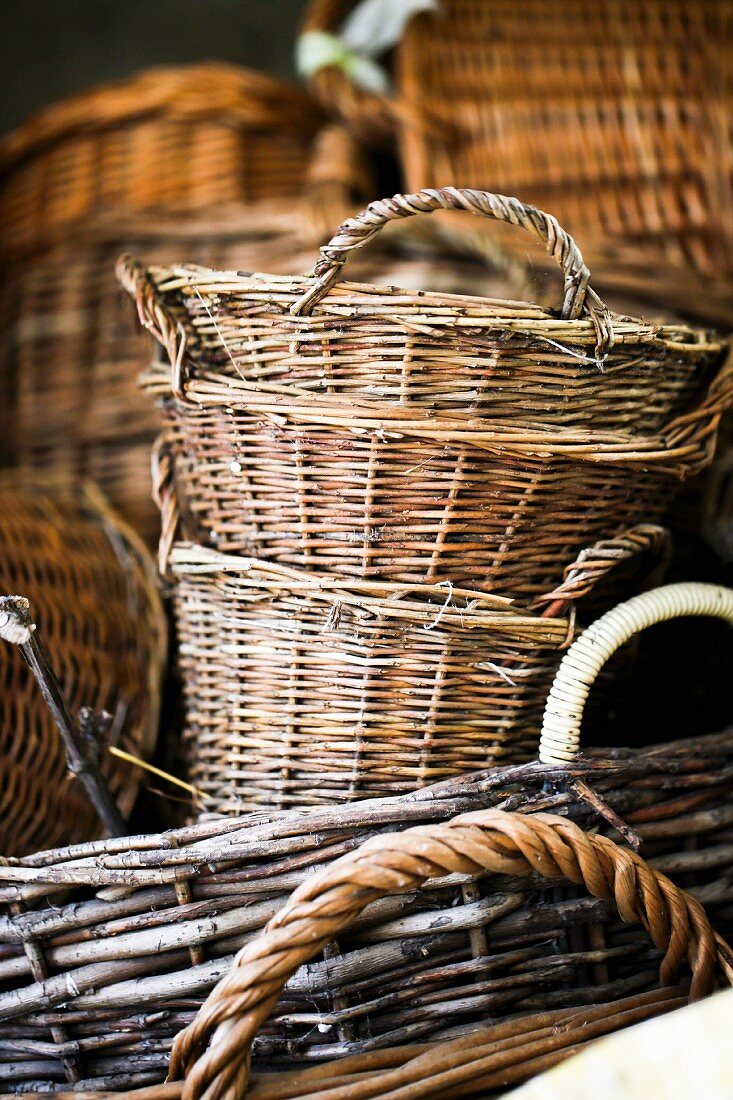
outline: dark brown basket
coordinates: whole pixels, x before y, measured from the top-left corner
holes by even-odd
[[[564,225],[589,242],[598,234],[622,240],[635,239],[669,256],[683,257],[702,270],[730,272],[733,249],[733,194],[730,186],[732,87],[729,75],[733,61],[733,4],[728,0],[622,0],[614,5],[578,0],[550,6],[543,0],[442,0],[433,11],[415,16],[390,59],[394,88],[390,95],[373,94],[356,87],[345,69],[330,64],[311,77],[312,92],[331,113],[343,118],[362,139],[379,144],[396,141],[409,191],[449,183],[528,195],[536,205],[553,210]],[[353,0],[310,0],[303,30],[336,33],[342,20],[355,6]]]
[[[555,671],[574,633],[573,602],[597,588],[610,570],[649,551],[659,554],[666,532],[646,525],[587,550],[566,571],[562,587],[546,595],[534,613],[513,611],[510,601],[453,586],[361,581],[313,573],[184,544],[176,544],[171,555],[180,667],[186,705],[185,745],[191,779],[201,794],[203,811],[233,814],[269,807],[320,805],[400,793],[483,766],[530,759],[536,749],[540,721]]]
[[[110,1090],[159,1085],[167,1074],[171,1044],[181,1028],[191,1024],[207,994],[223,979],[191,1030],[177,1044],[175,1077],[185,1051],[199,1060],[199,1084],[210,1081],[211,1057],[233,1068],[259,1026],[253,1049],[256,1080],[272,1100],[307,1096],[330,1080],[335,1090],[368,1071],[375,1075],[369,1096],[409,1082],[416,1098],[455,1095],[432,1078],[442,1059],[447,1068],[462,1066],[479,1095],[517,1084],[571,1053],[581,1042],[680,1004],[686,987],[657,990],[661,957],[674,930],[674,949],[662,971],[664,982],[673,981],[690,945],[698,995],[711,987],[718,958],[728,967],[727,949],[712,940],[699,901],[723,936],[733,930],[730,790],[733,784],[733,738],[730,732],[642,750],[591,750],[568,771],[535,763],[464,777],[405,798],[199,824],[173,833],[100,842],[71,851],[46,851],[0,867],[0,899],[7,911],[0,921],[0,1047],[6,1091],[59,1088]],[[624,818],[655,878],[633,853],[575,829],[613,832],[580,792],[587,791]],[[498,813],[485,807],[565,813],[562,819]],[[265,1069],[295,1066],[300,1077],[261,1078]],[[480,1055],[486,1080],[474,1078],[466,1063]],[[205,1055],[211,1021],[225,1023]],[[352,852],[345,861],[314,874],[330,859]],[[655,947],[646,931],[623,922],[648,921]],[[440,825],[457,815],[478,810],[471,819]],[[295,887],[299,898],[275,917]],[[279,986],[262,984],[290,977],[278,1001]],[[509,872],[510,877],[481,874],[488,867]],[[396,836],[394,830],[416,825],[423,830]],[[246,1021],[234,1022],[242,1006],[252,1010]],[[483,857],[501,849],[501,866]],[[665,875],[697,900],[678,894]],[[318,949],[320,956],[288,977]],[[171,1084],[160,1098],[179,1098]],[[561,871],[582,888],[561,883]],[[234,970],[232,956],[245,942]]]
[[[221,204],[288,197],[301,192],[307,172],[312,142],[322,118],[303,90],[270,76],[222,63],[153,69],[120,82],[96,88],[42,110],[0,143],[0,243],[6,255],[48,243],[99,212],[132,214],[154,208],[181,213],[199,211]]]
[[[711,461],[719,418],[733,398],[733,366],[726,341],[685,325],[658,326],[610,314],[588,285],[589,273],[576,246],[551,217],[514,199],[448,188],[377,202],[343,225],[323,251],[314,277],[243,276],[191,267],[145,268],[128,258],[120,266],[121,278],[137,302],[142,322],[167,350],[171,368],[160,363],[148,373],[147,389],[165,400],[165,445],[171,456],[184,536],[226,550],[357,577],[415,584],[443,582],[530,600],[558,584],[563,566],[586,546],[627,524],[659,518],[680,480]],[[566,274],[566,298],[561,314],[520,302],[336,282],[349,253],[389,221],[442,208],[466,210],[522,226],[543,240]],[[173,510],[164,523],[164,544],[171,542]]]
[[[132,532],[123,525],[91,487],[79,492],[61,488],[56,482],[16,471],[0,481],[0,594],[27,596],[73,715],[83,706],[112,714],[111,744],[144,759],[151,754],[157,730],[161,679],[166,650],[166,629],[152,562]],[[16,647],[0,641],[0,851],[5,855],[24,854],[44,844],[74,843],[98,836],[101,827],[82,787],[68,774],[63,744],[40,691]],[[125,815],[132,809],[140,781],[140,769],[103,754],[102,764],[113,794]]]

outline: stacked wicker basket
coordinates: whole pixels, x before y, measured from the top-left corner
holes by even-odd
[[[532,757],[545,695],[574,626],[573,602],[596,588],[595,607],[605,606],[635,581],[616,565],[662,545],[658,522],[680,479],[710,462],[720,415],[733,399],[732,370],[727,343],[687,326],[658,327],[611,315],[592,289],[579,249],[553,218],[514,199],[448,188],[376,202],[341,226],[309,278],[245,275],[192,267],[150,268],[125,258],[119,275],[169,359],[151,366],[145,387],[162,402],[166,423],[159,451],[158,496],[163,516],[161,567],[173,571],[192,778],[208,809],[220,812],[338,801],[399,792],[497,762]],[[559,313],[518,302],[337,282],[352,251],[391,221],[444,208],[520,225],[545,243],[565,274],[565,300]]]
[[[662,519],[680,484],[712,463],[721,418],[733,404],[732,344],[684,319],[654,325],[607,309],[575,241],[549,212],[498,193],[440,185],[455,178],[530,193],[605,256],[632,240],[614,280],[648,247],[719,274],[732,236],[725,75],[733,2],[568,4],[550,20],[540,0],[445,0],[412,19],[391,57],[395,93],[377,95],[354,86],[340,44],[311,80],[321,102],[347,124],[326,130],[308,97],[275,81],[219,66],[159,71],[48,111],[4,144],[0,220],[8,264],[5,440],[22,462],[98,479],[146,535],[159,528],[159,567],[172,594],[186,714],[184,737],[198,820],[170,833],[77,843],[94,832],[19,653],[0,648],[0,739],[12,731],[0,784],[0,818],[16,805],[15,858],[0,858],[0,1074],[10,1091],[97,1097],[140,1086],[139,1100],[245,1099],[286,1100],[494,1096],[567,1058],[590,1040],[732,984],[731,731],[649,748],[580,750],[584,704],[607,660],[641,628],[684,615],[715,616],[733,625],[733,591],[710,585],[668,585],[606,609],[655,578],[669,551]],[[61,665],[68,703],[113,711],[115,738],[142,756],[149,746],[164,631],[144,549],[95,496],[24,479],[0,490],[6,585],[38,598],[38,622]],[[465,250],[487,254],[487,231],[537,238],[563,277],[559,308],[507,299],[506,280],[447,250],[446,233],[428,228],[447,215],[482,232],[447,231]],[[310,241],[365,184],[355,142],[396,141],[410,193],[376,201],[338,227],[308,274]],[[309,4],[308,31],[333,32],[354,3],[322,0]],[[135,795],[134,779],[106,764],[110,786],[126,811]],[[658,290],[685,307],[681,267],[666,267]],[[144,331],[132,334],[111,261],[125,249],[116,269]],[[161,516],[151,523],[144,473],[154,432],[152,491]],[[385,245],[380,231],[409,219],[408,233]]]

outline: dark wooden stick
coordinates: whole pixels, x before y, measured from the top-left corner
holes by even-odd
[[[90,751],[87,740],[71,718],[58,681],[53,671],[48,654],[37,636],[35,625],[32,620],[30,605],[26,598],[18,596],[0,597],[0,638],[17,646],[30,668],[56,723],[64,745],[69,771],[81,780],[91,802],[110,837],[124,836],[127,830],[124,820],[103,779],[94,753]]]

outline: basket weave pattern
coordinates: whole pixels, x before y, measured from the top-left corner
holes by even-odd
[[[9,1086],[81,1081],[98,1090],[159,1084],[165,1077],[172,1040],[231,966],[232,955],[262,929],[298,885],[312,894],[314,871],[377,833],[394,852],[394,829],[437,822],[486,807],[561,812],[585,829],[610,830],[574,789],[581,778],[619,814],[641,839],[640,855],[703,903],[716,929],[729,937],[731,904],[731,741],[730,732],[636,751],[591,749],[569,772],[534,763],[466,776],[399,799],[200,823],[169,834],[96,842],[75,850],[41,852],[0,869],[0,902],[8,908],[1,922],[0,1050]],[[651,992],[658,983],[660,956],[642,929],[619,922],[613,904],[558,884],[551,892],[538,876],[502,878],[442,880],[373,903],[316,959],[290,979],[272,1018],[254,1039],[255,1068],[324,1061],[349,1055],[373,1059],[375,1074],[402,1063],[391,1047],[405,1043],[405,1062],[440,1034],[444,1043],[476,1042],[475,1023],[493,1020],[498,1062],[486,1066],[518,1083],[537,1070],[524,1043],[552,1036],[560,1049],[567,1022],[579,1015],[615,1017],[605,1003],[623,998],[627,1019],[640,1018],[685,991]],[[653,906],[654,923],[662,929],[664,908]],[[451,1046],[444,1047],[450,1066],[461,1060]],[[516,1062],[500,1039],[518,1046]],[[534,1032],[523,1041],[512,1028]],[[582,1024],[571,1036],[582,1042]]]
[[[202,65],[154,69],[113,85],[97,88],[44,110],[0,143],[0,230],[4,249],[13,253],[47,243],[99,211],[133,213],[153,209],[191,213],[225,203],[248,203],[294,195],[299,191],[307,171],[310,146],[322,119],[303,91],[270,76],[224,64]]]
[[[645,551],[658,552],[664,542],[664,530],[648,526],[585,551],[567,570],[563,586],[543,598],[544,614],[516,612],[507,601],[456,587],[367,582],[286,568],[183,544],[174,546],[170,559],[186,712],[185,742],[192,781],[203,794],[205,810],[229,814],[275,806],[321,805],[402,792],[491,764],[530,759],[536,750],[538,726],[553,676],[574,630],[570,602],[591,592],[609,572]]]
[[[168,434],[184,534],[222,549],[369,578],[450,583],[529,598],[557,583],[566,561],[595,539],[633,521],[660,516],[680,479],[711,461],[717,423],[733,396],[726,344],[684,325],[662,328],[611,316],[588,286],[588,273],[577,248],[552,218],[513,199],[447,188],[379,202],[345,223],[323,251],[313,280],[239,275],[193,268],[145,269],[130,259],[120,265],[121,278],[136,299],[141,318],[168,351],[172,372],[159,365],[145,379],[150,393],[167,399]],[[565,272],[566,292],[561,317],[529,304],[334,282],[352,251],[390,221],[442,208],[461,209],[517,224],[543,239]]]
[[[151,752],[157,730],[160,682],[165,652],[165,627],[151,562],[134,539],[95,496],[73,495],[27,477],[4,480],[0,487],[0,589],[6,593],[21,593],[30,599],[42,637],[52,656],[73,715],[83,706],[110,712],[113,719],[110,736],[114,745],[144,758]],[[0,648],[0,850],[5,854],[23,854],[45,843],[70,843],[100,834],[100,823],[81,786],[68,774],[63,744],[31,672],[15,647],[3,644]],[[140,779],[140,770],[106,756],[102,756],[103,771],[124,814],[132,809]]]
[[[620,0],[614,4],[572,0],[551,11],[542,0],[443,0],[436,10],[411,18],[394,53],[394,95],[378,95],[356,88],[345,71],[332,65],[315,73],[310,82],[315,96],[365,140],[378,144],[396,140],[407,186],[412,190],[453,182],[523,194],[557,215],[571,231],[583,237],[642,242],[661,254],[718,274],[730,270],[733,212],[729,174],[732,139],[728,122],[733,106],[733,90],[729,76],[733,58],[733,4],[728,0],[644,0]],[[335,33],[355,3],[342,0],[311,0],[302,29]]]

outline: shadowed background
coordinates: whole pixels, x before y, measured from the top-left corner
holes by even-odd
[[[122,78],[148,66],[211,60],[223,60],[290,77],[294,75],[292,59],[293,44],[304,0],[122,0],[25,0],[21,5],[5,0],[0,5],[0,69],[3,75],[3,93],[0,99],[0,133],[18,125],[31,111],[100,82]]]

